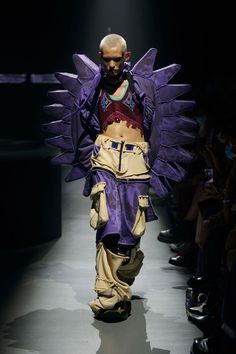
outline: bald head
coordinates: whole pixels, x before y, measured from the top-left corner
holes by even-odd
[[[111,48],[119,46],[123,50],[121,51],[126,52],[127,48],[127,45],[125,39],[121,36],[117,34],[108,34],[110,35],[106,35],[101,41],[99,47],[99,51],[102,52],[104,47]]]

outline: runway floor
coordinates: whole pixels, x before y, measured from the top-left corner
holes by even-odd
[[[10,273],[4,281],[1,291],[0,338],[0,354],[101,354],[184,354],[190,353],[190,348],[194,338],[203,335],[200,331],[188,321],[185,312],[185,298],[186,280],[191,276],[186,269],[172,266],[168,263],[169,257],[173,255],[167,244],[157,241],[157,234],[167,221],[163,212],[158,220],[147,224],[146,232],[141,242],[141,247],[145,254],[144,265],[132,288],[135,298],[132,302],[132,315],[124,322],[109,324],[95,320],[87,303],[96,296],[93,290],[95,275],[95,232],[89,227],[88,216],[90,205],[90,199],[82,196],[83,181],[76,181],[69,183],[63,183],[62,192],[62,236],[56,240],[31,251],[22,250],[17,253],[23,260],[17,270]]]

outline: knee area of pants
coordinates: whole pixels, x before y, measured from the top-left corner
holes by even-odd
[[[135,246],[120,245],[118,245],[118,254],[126,256],[130,256],[131,251],[134,247]]]

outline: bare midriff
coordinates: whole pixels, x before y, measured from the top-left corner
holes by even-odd
[[[112,122],[114,123],[108,125],[104,131],[103,130],[102,134],[114,139],[125,141],[141,142],[145,141],[142,131],[138,128],[134,128],[130,126],[128,128],[127,123],[127,122],[123,120],[122,120],[118,122]],[[113,97],[116,98],[120,97],[123,93],[128,80],[124,80],[120,87],[113,93]]]
[[[108,125],[106,129],[101,133],[104,135],[108,136],[108,137],[123,141],[127,141],[140,142],[144,141],[144,137],[140,129],[139,128],[127,127],[127,125],[126,121],[121,121],[119,122],[112,122],[114,123]]]

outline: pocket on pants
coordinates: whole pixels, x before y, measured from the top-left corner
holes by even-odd
[[[131,232],[132,232],[133,236],[137,237],[141,237],[144,234],[145,230],[146,222],[145,215],[145,211],[149,206],[149,199],[148,195],[140,195],[139,198],[139,204],[135,219],[134,225]]]
[[[102,226],[106,223],[107,223],[108,219],[109,219],[108,214],[107,206],[105,189],[106,187],[106,183],[104,182],[99,182],[92,188],[91,192],[90,197],[92,200],[92,204],[90,212],[90,226],[95,230],[99,229]]]

